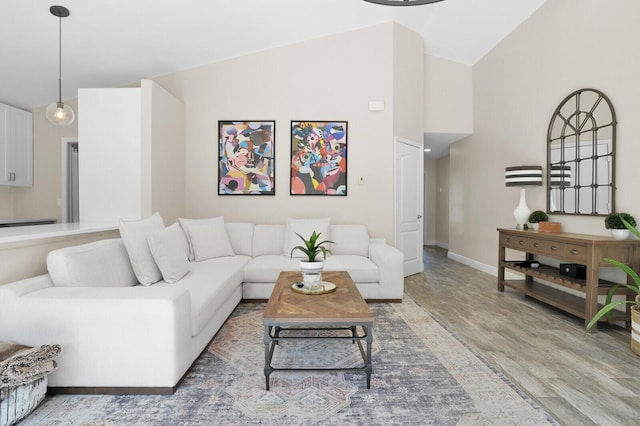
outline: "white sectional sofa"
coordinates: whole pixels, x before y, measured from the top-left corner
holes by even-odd
[[[312,220],[302,221],[288,220],[287,225],[265,225],[245,223],[224,223],[223,218],[186,220],[165,228],[158,216],[120,226],[122,238],[106,240],[53,251],[47,258],[48,274],[0,286],[0,340],[13,341],[32,346],[50,343],[62,344],[63,351],[58,360],[58,369],[49,376],[50,391],[77,393],[101,392],[120,393],[172,393],[181,378],[242,299],[268,299],[280,270],[298,270],[298,260],[283,253],[299,243],[293,232],[320,228],[334,243],[329,246],[332,252],[325,261],[325,270],[347,270],[366,300],[402,301],[403,293],[403,257],[401,252],[379,239],[370,238],[364,225],[318,225]]]

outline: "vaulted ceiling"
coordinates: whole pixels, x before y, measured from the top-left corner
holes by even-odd
[[[62,99],[75,98],[80,87],[116,87],[144,78],[148,78],[323,36],[393,21],[412,29],[423,36],[426,53],[470,65],[476,62],[547,0],[446,0],[429,5],[402,7],[383,6],[356,0],[92,0],[2,0],[0,12],[0,102],[27,109],[45,105],[57,99],[58,69],[58,36],[59,20],[50,14],[49,7],[57,3],[68,8],[72,14],[62,20]]]

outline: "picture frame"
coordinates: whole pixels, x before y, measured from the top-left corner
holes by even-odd
[[[348,121],[297,121],[291,120],[290,195],[310,195],[347,196],[347,155]]]
[[[218,195],[275,195],[275,121],[229,121],[219,120],[218,125]]]

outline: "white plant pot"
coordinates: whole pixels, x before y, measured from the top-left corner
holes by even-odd
[[[534,230],[538,231],[539,229],[539,223],[530,223],[530,227]]]
[[[629,238],[630,232],[628,229],[611,229],[611,233],[613,238],[617,240],[625,240]]]
[[[321,285],[322,281],[322,272],[324,265],[324,261],[315,262],[301,261],[300,260],[299,264],[302,274],[304,287],[311,290],[316,289]]]

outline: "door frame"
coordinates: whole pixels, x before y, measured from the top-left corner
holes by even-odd
[[[75,143],[79,143],[78,137],[62,137],[61,140],[61,197],[58,205],[61,207],[61,223],[68,223],[68,190],[67,192],[68,184],[68,153],[69,145]]]

